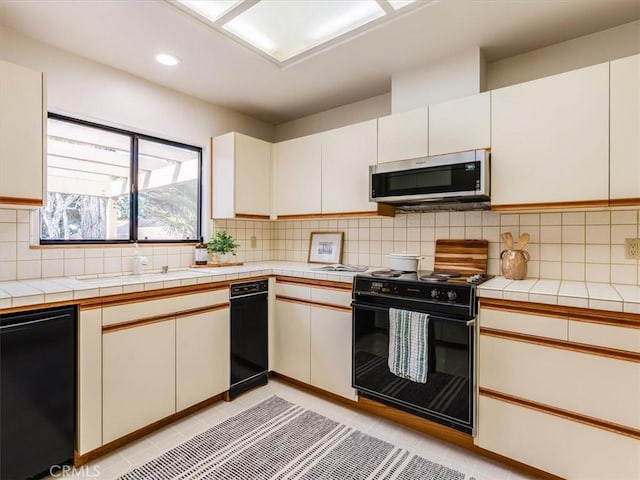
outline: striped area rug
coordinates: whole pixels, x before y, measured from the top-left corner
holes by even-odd
[[[406,450],[358,431],[277,397],[273,397],[226,420],[121,477],[121,480],[202,479],[238,480],[287,479],[323,480],[327,479],[412,480],[466,480],[465,474],[415,455]]]

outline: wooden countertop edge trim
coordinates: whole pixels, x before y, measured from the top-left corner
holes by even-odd
[[[561,477],[556,476],[538,469],[479,447],[474,444],[471,436],[444,426],[363,397],[358,397],[357,401],[351,400],[276,372],[269,372],[270,378],[275,378],[291,385],[296,388],[307,391],[318,396],[360,412],[365,412],[386,419],[414,430],[440,439],[486,457],[500,462],[532,475],[536,478],[555,480],[561,480]]]
[[[485,298],[480,298],[480,308],[518,313],[533,314],[554,318],[562,317],[561,320],[569,320],[631,328],[640,328],[640,314],[599,310],[576,307],[540,304],[530,302]]]
[[[315,301],[296,298],[278,295],[276,295],[276,300],[284,301],[286,302],[318,307],[330,309],[343,312],[352,312],[352,308],[344,306]]]
[[[563,409],[515,396],[496,391],[483,387],[479,387],[479,394],[483,396],[515,405],[534,410],[601,429],[632,438],[640,441],[640,430],[634,428],[578,413]]]
[[[334,290],[347,291],[352,291],[352,285],[348,283],[328,280],[314,279],[303,278],[280,275],[275,275],[276,280],[278,283],[282,283],[322,288]]]
[[[190,294],[212,292],[227,289],[232,281],[226,281],[183,286],[120,294],[99,297],[95,297],[86,301],[76,301],[79,305],[81,310],[92,308],[108,307],[136,303],[142,301],[148,301]]]
[[[222,400],[225,393],[221,393],[173,414],[115,440],[95,449],[82,454],[74,450],[74,465],[79,466],[83,465],[107,454],[127,444],[139,439],[180,419]]]
[[[155,323],[163,322],[169,320],[178,319],[195,315],[228,308],[230,307],[230,303],[225,303],[185,310],[167,314],[150,317],[136,319],[134,320],[105,325],[102,328],[102,333],[105,334]]]
[[[543,346],[603,357],[611,358],[619,360],[640,363],[640,353],[629,351],[591,345],[556,339],[506,331],[480,326],[480,336],[488,336]]]

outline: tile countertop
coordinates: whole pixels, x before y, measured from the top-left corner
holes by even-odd
[[[496,277],[479,286],[478,293],[480,297],[558,305],[629,313],[640,314],[640,286],[602,283],[529,278],[521,280],[510,280],[503,277]]]
[[[166,273],[145,273],[138,275],[64,277],[0,282],[0,309],[91,298],[120,294],[230,280],[239,280],[245,278],[272,274],[351,283],[355,273],[319,271],[312,269],[322,265],[314,264],[275,261],[250,263],[238,266],[173,270]]]

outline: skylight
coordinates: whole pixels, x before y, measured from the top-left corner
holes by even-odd
[[[168,1],[209,24],[218,30],[249,46],[281,66],[295,62],[314,52],[334,46],[338,41],[378,24],[397,15],[398,11],[412,4],[414,7],[435,3],[428,0],[233,0],[168,0]]]

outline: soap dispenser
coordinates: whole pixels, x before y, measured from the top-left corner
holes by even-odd
[[[133,266],[132,270],[134,275],[141,275],[142,266],[146,266],[148,262],[146,257],[142,255],[137,242],[134,242],[134,253]]]

